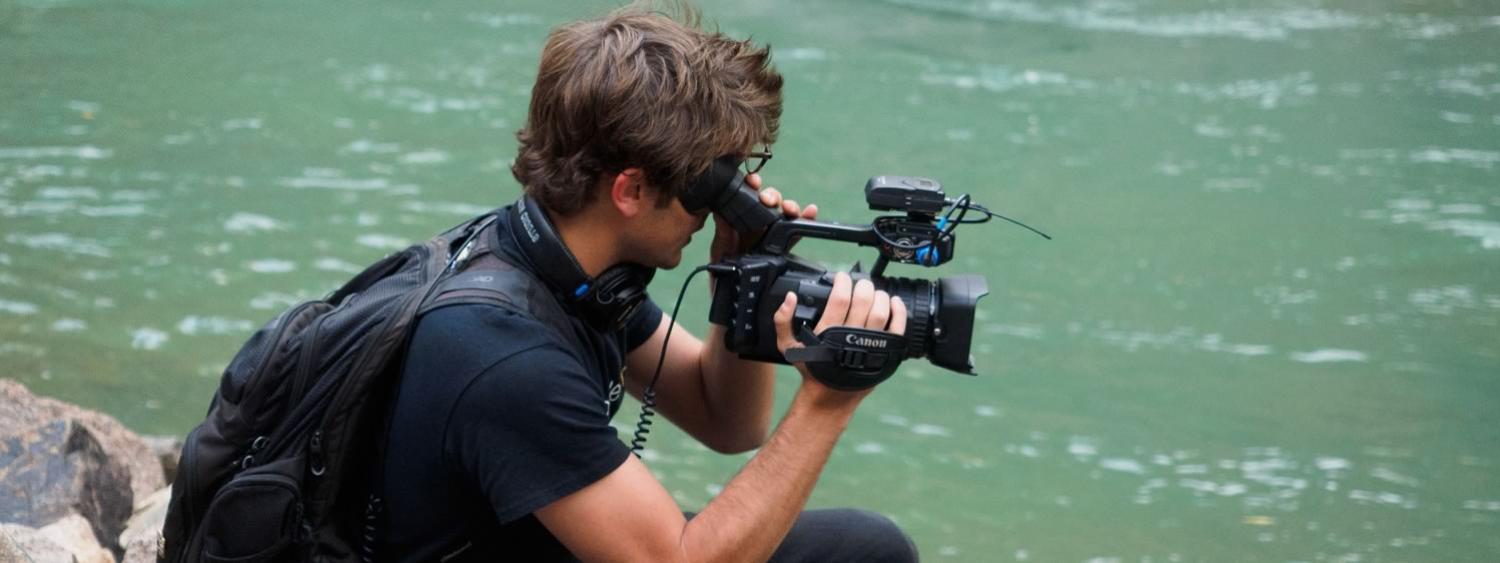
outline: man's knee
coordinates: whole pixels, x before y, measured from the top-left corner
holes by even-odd
[[[910,537],[893,521],[887,517],[873,511],[854,509],[846,509],[848,519],[852,522],[857,523],[855,527],[861,542],[869,546],[868,554],[874,558],[868,560],[893,563],[918,561],[917,549]]]
[[[850,561],[892,563],[913,562],[919,560],[916,547],[907,534],[889,518],[871,511],[855,509],[824,509],[803,512],[772,561]]]

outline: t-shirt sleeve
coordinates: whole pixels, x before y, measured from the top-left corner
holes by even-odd
[[[625,348],[628,353],[643,344],[658,330],[664,313],[655,302],[648,297],[640,304],[625,325]]]
[[[625,461],[630,452],[609,424],[609,402],[598,378],[590,376],[578,359],[556,345],[548,344],[509,356],[486,369],[465,392],[449,422],[446,439],[447,459],[476,482],[488,498],[500,524],[525,516],[606,476]]]

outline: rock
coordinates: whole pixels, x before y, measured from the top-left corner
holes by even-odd
[[[111,551],[99,545],[88,521],[81,515],[75,513],[67,515],[44,527],[35,528],[17,524],[0,524],[0,561],[28,561],[32,563],[114,563],[115,559]]]
[[[143,441],[117,421],[106,415],[52,399],[33,395],[21,384],[13,380],[0,379],[0,440],[10,434],[12,429],[28,429],[45,420],[74,419],[88,427],[110,457],[121,459],[128,468],[132,498],[144,498],[167,485],[159,460]]]
[[[122,461],[108,456],[97,438],[89,427],[71,418],[46,421],[20,432],[8,430],[8,436],[0,437],[0,521],[32,528],[42,528],[55,521],[75,516],[85,518],[99,544],[111,550],[118,549],[117,541],[133,508],[129,471]]]
[[[174,436],[146,435],[141,437],[151,451],[158,459],[163,471],[165,481],[168,485],[174,481],[183,443],[183,436]]]
[[[17,562],[29,560],[29,556],[17,545],[13,539],[13,534],[6,530],[4,524],[0,524],[0,562]]]
[[[167,487],[138,502],[135,508],[135,513],[130,519],[125,530],[119,538],[119,544],[126,550],[120,563],[155,563],[160,547],[160,533],[163,528],[171,494],[171,487]]]

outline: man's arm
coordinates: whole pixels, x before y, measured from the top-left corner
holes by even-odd
[[[770,428],[774,389],[775,365],[741,359],[723,346],[725,326],[711,325],[706,340],[701,340],[677,324],[666,314],[650,338],[628,354],[626,388],[637,400],[641,398],[655,371],[663,343],[670,331],[669,347],[656,391],[660,413],[710,448],[721,453],[739,453],[761,446]],[[762,179],[757,173],[746,177],[749,184],[761,192],[761,204],[779,210],[788,218],[816,219],[817,205],[803,208],[771,187],[762,188]],[[715,237],[710,249],[710,262],[716,262],[724,256],[744,253],[750,241],[743,241],[728,224],[715,217]]]
[[[667,315],[663,315],[660,326],[648,340],[629,353],[626,363],[629,367],[626,388],[637,398],[641,397],[655,370],[667,332],[672,331],[662,375],[655,390],[661,414],[710,448],[721,453],[738,453],[761,446],[769,430],[774,392],[774,365],[740,359],[723,346],[723,327],[712,324],[706,342],[699,339],[677,324]]]
[[[535,512],[536,516],[576,556],[585,561],[732,561],[765,560],[773,553],[801,511],[835,443],[851,419],[855,408],[870,391],[844,392],[828,389],[810,376],[804,366],[797,365],[803,381],[787,413],[765,446],[692,521],[687,521],[671,497],[640,461],[632,457],[606,477]],[[904,333],[907,312],[899,300],[892,300],[865,281],[854,287],[846,273],[838,275],[818,332],[829,326],[847,325],[885,330],[888,318],[891,332]],[[778,345],[783,349],[799,345],[791,336],[790,321],[796,298],[790,294],[776,314]]]
[[[767,444],[701,513],[688,522],[673,499],[639,460],[632,456],[621,467],[599,481],[536,512],[538,519],[576,556],[585,561],[653,561],[670,562],[751,561],[768,559],[801,511],[837,439],[849,421],[858,398],[833,399],[799,391],[792,407]]]

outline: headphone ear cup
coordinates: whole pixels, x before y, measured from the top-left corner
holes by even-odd
[[[590,316],[610,326],[620,326],[647,296],[647,288],[655,273],[655,269],[635,264],[626,263],[617,265],[608,269],[595,278],[589,291],[580,297],[580,302],[589,312]]]
[[[629,263],[615,265],[591,280],[562,241],[543,209],[529,196],[520,199],[510,210],[509,222],[511,233],[521,250],[535,267],[535,271],[551,288],[558,300],[571,306],[595,326],[619,328],[639,304],[646,299],[647,287],[656,269]]]

